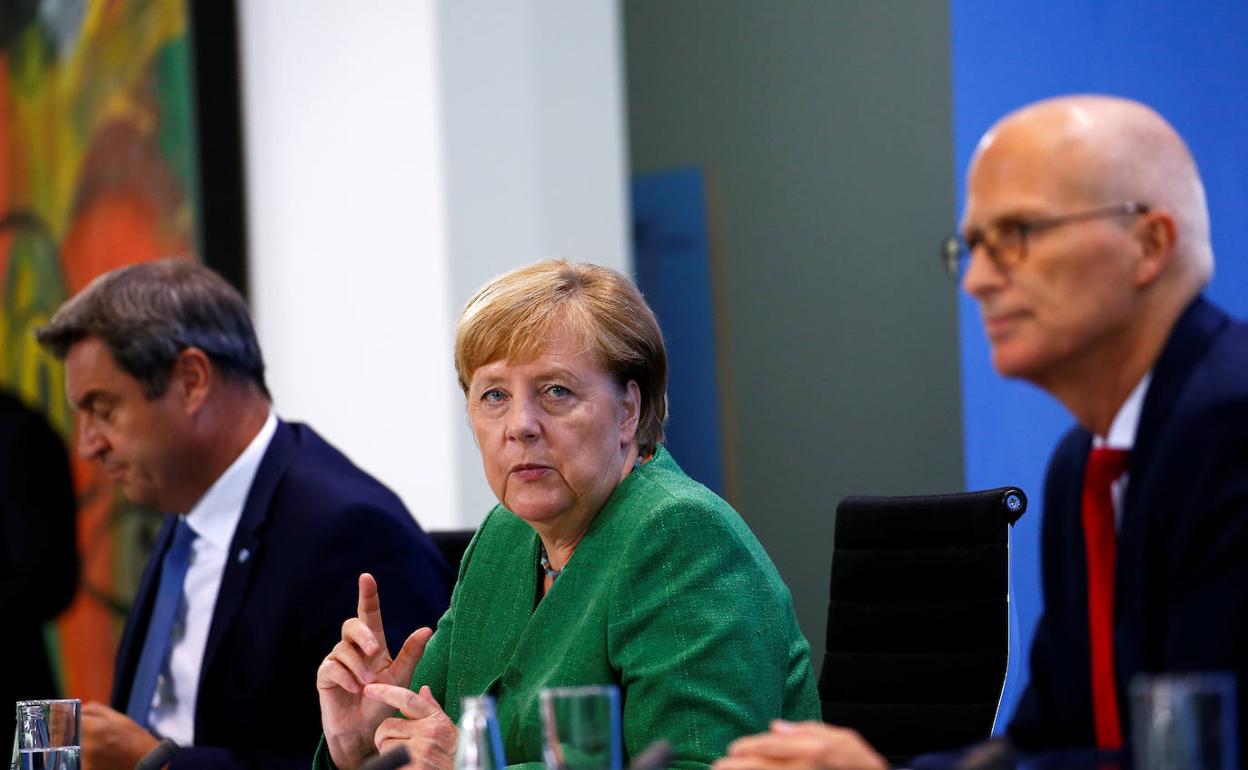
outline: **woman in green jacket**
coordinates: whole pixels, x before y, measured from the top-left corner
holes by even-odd
[[[325,737],[316,764],[350,770],[380,750],[406,744],[416,766],[451,768],[462,697],[493,694],[507,760],[512,765],[542,762],[538,691],[546,687],[615,683],[620,688],[624,749],[629,757],[660,737],[672,742],[675,768],[706,768],[736,737],[765,730],[772,719],[817,719],[820,712],[806,642],[798,627],[788,591],[759,542],[730,505],[683,473],[661,442],[667,410],[665,349],[656,319],[635,286],[616,272],[598,266],[550,260],[515,270],[490,282],[469,301],[458,320],[455,362],[487,479],[498,500],[465,552],[450,607],[433,634],[421,628],[392,660],[381,631],[377,586],[367,574],[360,579],[360,610],[317,673]]]

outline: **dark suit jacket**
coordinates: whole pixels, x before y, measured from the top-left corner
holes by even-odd
[[[1115,662],[1124,735],[1129,735],[1129,706],[1126,695],[1133,677],[1141,672],[1235,671],[1239,682],[1241,735],[1248,714],[1243,695],[1248,689],[1248,471],[1248,325],[1234,321],[1200,297],[1182,314],[1153,370],[1128,468],[1129,480],[1120,523],[1115,598]],[[1042,544],[1044,608],[1033,643],[1030,680],[1008,731],[1015,743],[1029,749],[1094,746],[1095,740],[1091,713],[1085,558],[1080,512],[1084,467],[1090,447],[1090,433],[1077,427],[1063,438],[1052,459],[1046,481]]]
[[[321,729],[315,679],[318,665],[340,639],[342,622],[356,614],[358,574],[368,571],[379,583],[388,644],[393,653],[418,626],[434,626],[447,604],[454,574],[396,496],[304,425],[280,422],[250,489],[231,546],[208,635],[195,712],[195,748],[183,748],[171,763],[174,770],[197,768],[309,768]],[[160,563],[172,534],[173,516],[168,519],[146,568],[118,652],[112,705],[124,712],[159,580]]]
[[[57,689],[49,662],[42,628],[69,604],[77,587],[79,571],[75,527],[76,504],[65,445],[43,416],[7,393],[0,393],[0,616],[6,624],[0,648],[9,664],[0,679],[0,747],[11,746],[14,726],[12,707],[15,700],[57,697]]]

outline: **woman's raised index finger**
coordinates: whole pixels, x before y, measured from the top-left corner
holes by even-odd
[[[384,639],[384,628],[382,621],[377,583],[370,573],[361,573],[358,583],[359,588],[357,608],[357,617],[380,639]]]

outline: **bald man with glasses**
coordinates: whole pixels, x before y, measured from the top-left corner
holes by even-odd
[[[1161,116],[1143,104],[1114,97],[1076,96],[1041,101],[1004,117],[981,139],[968,171],[966,206],[960,234],[946,240],[941,254],[945,266],[977,302],[997,372],[1029,381],[1056,397],[1079,423],[1057,445],[1046,477],[1041,541],[1044,609],[1032,646],[1030,679],[1007,733],[1015,746],[1028,752],[1075,749],[1120,751],[1129,738],[1125,696],[1132,678],[1141,673],[1231,671],[1238,677],[1240,734],[1248,717],[1243,695],[1248,686],[1248,505],[1248,326],[1232,319],[1201,295],[1214,269],[1205,196],[1196,164],[1180,136]],[[830,725],[778,723],[769,733],[738,740],[716,770],[806,770],[810,768],[879,768],[888,766],[855,732]]]

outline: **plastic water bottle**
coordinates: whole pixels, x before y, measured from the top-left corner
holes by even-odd
[[[465,697],[462,701],[457,748],[455,758],[455,770],[502,770],[506,765],[492,697],[487,696]]]

